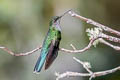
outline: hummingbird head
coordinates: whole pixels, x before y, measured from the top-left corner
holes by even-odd
[[[50,25],[57,24],[61,23],[60,22],[60,19],[66,14],[70,11],[72,10],[69,10],[67,11],[60,16],[54,16],[50,22]]]
[[[54,16],[50,22],[50,25],[57,24],[58,23],[59,25],[60,21],[60,20],[62,16]]]

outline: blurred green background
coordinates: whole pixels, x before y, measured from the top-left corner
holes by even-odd
[[[60,15],[66,11],[67,10],[72,9],[81,15],[92,19],[105,25],[110,26],[112,28],[120,31],[120,0],[0,0],[0,45],[5,46],[9,48],[17,53],[21,52],[25,52],[31,50],[35,48],[39,45],[41,45],[48,30],[49,26],[49,22],[52,16]],[[79,63],[78,63],[71,58],[74,57],[74,56],[83,61],[87,61],[91,63],[93,72],[94,71],[100,71],[104,70],[111,69],[120,65],[120,52],[116,51],[109,47],[103,44],[99,44],[96,48],[92,47],[91,49],[87,51],[82,54],[70,54],[64,53],[60,51],[58,57],[48,70],[45,71],[43,66],[43,68],[39,75],[37,75],[33,74],[33,69],[38,57],[40,53],[40,51],[36,52],[33,54],[28,56],[20,57],[15,57],[10,55],[6,52],[0,50],[0,80],[55,80],[56,77],[55,77],[54,73],[57,72],[63,73],[63,72],[67,71],[86,72]],[[62,18],[61,22],[62,30],[62,38],[60,47],[71,49],[70,44],[73,44],[78,49],[80,49],[84,47],[88,44],[88,38],[85,32],[86,28],[90,27],[94,27],[93,26],[85,23],[86,22],[81,22],[81,20],[71,17],[69,16],[71,15],[67,15]],[[95,78],[94,80],[120,80],[120,72],[118,71],[114,73],[106,76],[104,76]],[[71,77],[69,78],[64,78],[61,80],[88,80],[88,76],[87,78],[81,77]]]

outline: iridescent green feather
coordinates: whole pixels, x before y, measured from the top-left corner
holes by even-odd
[[[40,72],[42,67],[43,67],[43,65],[46,59],[46,64],[45,69],[47,69],[52,63],[57,56],[56,56],[58,52],[59,47],[59,43],[61,39],[61,31],[58,29],[59,25],[55,24],[52,25],[50,24],[51,25],[48,32],[46,37],[43,43],[43,46],[42,47],[40,56],[35,66],[34,71],[36,72]]]

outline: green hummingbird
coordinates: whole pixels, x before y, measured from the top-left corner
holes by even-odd
[[[34,68],[34,72],[36,73],[40,72],[42,68],[44,63],[45,63],[45,70],[48,69],[53,62],[56,58],[58,54],[59,46],[61,39],[61,33],[60,20],[64,15],[70,11],[69,9],[68,11],[66,11],[63,15],[59,16],[54,16],[50,22],[49,25],[50,26],[47,34],[45,38],[42,46],[40,55]]]

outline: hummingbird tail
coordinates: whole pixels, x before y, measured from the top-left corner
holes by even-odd
[[[38,59],[36,64],[34,68],[34,72],[32,72],[38,74],[41,70],[45,61],[47,54],[43,54],[45,55],[40,56]]]

